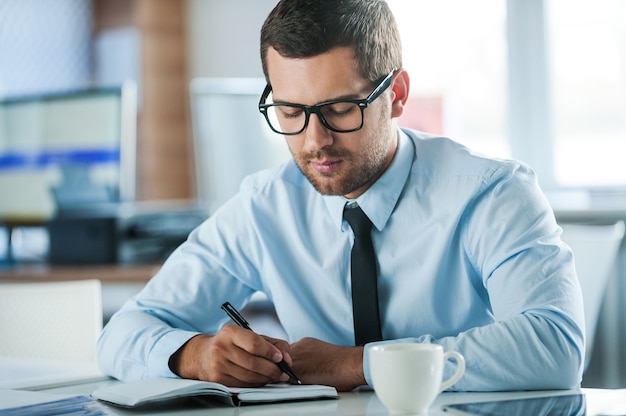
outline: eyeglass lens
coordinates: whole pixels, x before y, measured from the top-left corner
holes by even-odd
[[[317,115],[323,117],[322,123],[334,130],[339,131],[351,131],[361,127],[363,120],[363,112],[356,103],[348,102],[337,102],[318,107],[319,111]],[[307,122],[307,117],[305,109],[297,106],[286,104],[270,105],[267,109],[268,120],[274,130],[284,134],[291,134],[299,132],[303,130]]]

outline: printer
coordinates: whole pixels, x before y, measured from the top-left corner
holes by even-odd
[[[196,201],[158,201],[80,204],[59,209],[56,214],[47,224],[49,239],[48,263],[53,264],[136,264],[161,262],[187,238],[188,234],[208,217],[208,210],[200,206]]]

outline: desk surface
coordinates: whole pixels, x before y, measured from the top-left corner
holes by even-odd
[[[185,414],[186,415],[207,414],[209,409],[211,415],[222,416],[270,415],[274,416],[289,415],[372,415],[388,415],[388,412],[372,391],[356,391],[341,394],[338,400],[307,401],[287,403],[252,405],[235,408],[217,404],[202,406],[195,404],[174,404],[159,406],[159,408],[130,410],[103,404],[108,415],[140,415],[157,414],[165,416]],[[626,414],[626,390],[580,389],[582,390],[482,393],[444,393],[439,396],[428,414],[432,416],[437,415],[449,415],[453,413],[443,411],[442,406],[457,403],[467,403],[535,397],[547,397],[557,395],[567,395],[581,392],[585,394],[586,413],[580,413],[588,416],[604,414]],[[82,394],[89,395],[99,387],[118,382],[114,380],[106,380],[44,390],[45,393],[64,394]],[[527,409],[519,415],[542,415],[533,410]]]
[[[105,283],[145,283],[159,270],[160,264],[122,265],[102,265],[58,266],[42,265],[21,265],[9,267],[0,270],[0,281],[13,282],[25,282],[71,280],[97,279]]]
[[[99,371],[95,362],[82,362],[50,359],[9,357],[0,355],[0,389],[17,389],[42,390],[59,387],[109,379]]]

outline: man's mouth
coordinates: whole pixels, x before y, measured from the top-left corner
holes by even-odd
[[[321,160],[315,159],[310,162],[313,166],[316,171],[320,173],[327,174],[335,172],[338,168],[341,163],[341,160],[335,160],[323,159]]]

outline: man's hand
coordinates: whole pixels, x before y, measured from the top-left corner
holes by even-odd
[[[232,325],[226,325],[215,335],[198,335],[192,338],[170,357],[169,365],[173,372],[184,378],[195,379],[216,382],[235,387],[245,387],[260,386],[273,382],[286,381],[290,378],[275,365],[283,359],[292,366],[292,360],[289,354],[290,347],[286,341],[276,339],[256,334],[249,330]]]
[[[304,384],[322,384],[334,386],[340,391],[349,391],[366,383],[363,372],[363,347],[344,347],[331,344],[312,338],[304,338],[291,345],[290,354],[293,360],[292,368]]]

